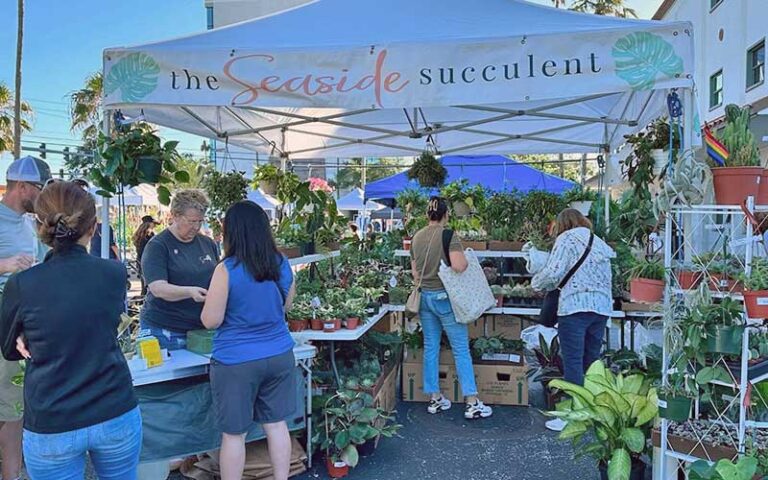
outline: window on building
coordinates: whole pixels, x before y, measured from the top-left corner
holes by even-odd
[[[764,40],[759,43],[748,50],[747,55],[747,89],[764,82],[765,56],[765,42]]]
[[[710,77],[710,108],[714,108],[720,106],[723,102],[723,72],[721,69]]]
[[[210,29],[209,30],[214,28],[214,10],[213,6],[206,6],[207,22],[207,29]]]
[[[717,6],[723,2],[723,0],[710,0],[710,10],[714,10]]]

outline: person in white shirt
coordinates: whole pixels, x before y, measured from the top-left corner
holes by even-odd
[[[615,257],[615,251],[601,239],[594,235],[591,250],[584,262],[562,289],[558,309],[558,333],[564,369],[564,380],[577,385],[583,385],[584,374],[589,365],[599,358],[607,320],[612,311],[612,287],[611,259]],[[555,225],[557,238],[552,251],[542,268],[533,272],[532,288],[539,291],[549,291],[555,289],[584,253],[593,234],[591,222],[577,210],[568,208],[559,214]],[[561,419],[548,421],[546,427],[559,432],[566,425]]]

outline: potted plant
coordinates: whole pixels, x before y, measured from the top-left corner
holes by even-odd
[[[202,185],[210,201],[210,207],[206,214],[208,223],[210,224],[214,234],[220,235],[222,231],[222,227],[221,223],[227,209],[233,204],[246,198],[247,196],[247,187],[248,183],[244,176],[244,172],[233,171],[222,173],[212,169],[203,180]]]
[[[349,467],[355,468],[359,461],[359,447],[369,441],[381,437],[392,438],[402,426],[392,422],[394,418],[387,412],[379,408],[373,407],[374,399],[368,392],[343,390],[330,397],[325,403],[323,411],[324,419],[313,439],[313,443],[326,452],[329,475],[334,478],[340,478],[346,475]]]
[[[705,326],[706,344],[706,351],[712,353],[719,353],[729,355],[737,355],[741,353],[743,329],[742,305],[729,297],[721,299],[719,303],[706,302],[698,304],[692,313],[700,315]]]
[[[295,303],[287,313],[288,318],[289,330],[293,332],[298,332],[303,331],[309,327],[309,320],[311,317],[311,308],[307,305]]]
[[[688,480],[751,480],[755,477],[758,467],[758,460],[750,456],[739,457],[736,463],[729,459],[722,459],[713,464],[705,460],[698,460],[692,463],[688,470]]]
[[[573,441],[578,455],[589,455],[596,459],[602,480],[615,479],[643,480],[646,467],[641,458],[646,451],[652,423],[658,413],[656,390],[650,386],[650,381],[642,373],[626,376],[613,374],[599,359],[591,365],[586,374],[583,387],[558,379],[549,382],[552,388],[561,390],[572,398],[558,404],[556,411],[547,411],[547,415],[563,419],[568,423],[559,438]]]
[[[538,362],[538,366],[535,370],[531,370],[530,376],[531,380],[540,382],[545,393],[547,406],[547,410],[554,410],[557,404],[562,398],[562,393],[554,390],[550,388],[549,383],[555,379],[562,379],[564,374],[564,369],[560,352],[559,340],[557,335],[548,343],[543,335],[540,332],[538,347],[533,348],[533,352]]]
[[[352,330],[357,328],[363,318],[365,318],[365,308],[367,304],[367,300],[364,298],[350,298],[345,303],[345,317],[346,315],[345,328]]]
[[[447,176],[447,171],[440,161],[430,151],[424,151],[408,170],[407,177],[412,180],[416,179],[422,187],[429,188],[436,188],[443,185]]]
[[[679,288],[683,290],[691,290],[697,288],[702,279],[704,274],[700,267],[683,265],[676,273],[675,277],[677,280]]]
[[[563,200],[571,208],[578,210],[584,216],[588,217],[593,203],[598,200],[598,196],[597,192],[591,189],[580,186],[577,186],[565,193]]]
[[[746,289],[743,293],[747,315],[749,318],[762,319],[768,318],[768,259],[764,258],[754,258],[751,263],[751,270],[749,275],[742,274],[741,278]]]
[[[664,293],[664,287],[665,269],[659,260],[652,259],[644,259],[636,262],[629,274],[631,279],[630,284],[630,298],[633,302],[648,303],[657,303],[662,300]]]
[[[275,195],[277,192],[277,186],[283,172],[275,165],[271,163],[266,163],[255,169],[253,173],[253,188],[260,188],[262,192],[266,193],[268,195]]]
[[[749,107],[741,108],[734,104],[730,104],[725,107],[725,126],[718,136],[723,145],[728,151],[726,165],[712,168],[714,190],[716,203],[720,205],[739,205],[749,196],[755,197],[756,203],[768,203],[768,198],[759,198],[761,178],[763,174],[763,169],[760,165],[760,158],[757,143],[749,127],[750,116]],[[768,189],[764,189],[764,195],[768,197]]]
[[[735,278],[742,269],[741,263],[738,258],[727,253],[708,253],[697,259],[701,264],[701,268],[706,271],[709,278],[709,288],[715,291],[732,292],[742,292],[744,287],[742,282]]]
[[[411,240],[417,231],[427,225],[428,221],[426,215],[426,210],[428,201],[428,197],[424,190],[414,188],[406,188],[396,195],[396,204],[400,209],[403,216],[403,220],[405,231],[403,239],[403,250],[410,250]]]
[[[97,193],[107,197],[122,193],[124,187],[133,187],[144,183],[157,185],[158,200],[164,205],[170,204],[170,191],[168,186],[176,182],[189,182],[189,173],[178,169],[177,162],[180,157],[177,151],[178,141],[163,142],[147,123],[138,122],[123,130],[118,130],[112,137],[100,133],[97,142],[98,155],[92,159],[83,160],[82,164],[72,164],[73,168],[79,168],[85,176],[91,179],[95,186],[99,189]]]
[[[452,214],[457,217],[466,217],[476,210],[481,209],[486,199],[486,193],[485,188],[480,185],[475,185],[470,187],[467,179],[461,179],[445,185],[440,191],[440,195],[451,205]]]
[[[694,381],[683,371],[669,374],[667,380],[667,384],[658,389],[658,393],[659,417],[679,422],[684,422],[689,418],[693,400],[696,396],[697,392]]]
[[[670,138],[670,124],[666,118],[660,118],[651,123],[646,129],[650,148],[650,154],[654,161],[653,172],[657,175],[664,171],[669,164],[670,147],[672,147],[673,160],[677,149],[679,149],[680,143],[679,133],[677,129],[672,129],[672,138]]]
[[[477,217],[482,223],[482,227],[489,235],[488,249],[494,251],[521,251],[523,244],[521,240],[521,230],[524,218],[522,197],[517,191],[498,193],[491,194],[477,211]]]

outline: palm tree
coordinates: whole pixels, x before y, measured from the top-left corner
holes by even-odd
[[[94,142],[98,136],[100,130],[101,118],[101,102],[103,86],[103,79],[101,71],[88,76],[82,89],[70,93],[70,105],[71,131],[81,131],[83,139],[87,144]]]
[[[13,128],[13,141],[12,146],[15,158],[19,158],[21,153],[22,110],[21,93],[21,87],[22,73],[21,69],[22,57],[24,9],[24,0],[18,0],[18,25],[17,29],[16,62],[15,90],[13,106],[14,110],[13,119],[14,123]]]
[[[13,151],[15,155],[14,131],[15,127],[15,96],[5,84],[0,83],[0,153],[7,151]],[[19,123],[20,127],[23,131],[29,131],[31,127],[29,121],[32,111],[30,105],[25,102],[21,102],[19,110],[20,112],[20,119]]]
[[[625,5],[626,0],[576,0],[571,7],[571,10],[582,12],[593,13],[599,15],[608,15],[626,18],[630,17],[639,18],[635,10]]]

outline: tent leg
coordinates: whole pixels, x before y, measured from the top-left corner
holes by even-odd
[[[694,109],[692,88],[684,88],[682,90],[683,100],[683,113],[684,117],[683,126],[683,146],[685,150],[693,147],[693,129]]]
[[[101,200],[102,205],[101,220],[101,258],[109,259],[110,247],[110,237],[109,233],[110,223],[109,198],[103,196]],[[110,133],[111,110],[105,109],[103,110],[102,131],[108,137]]]

